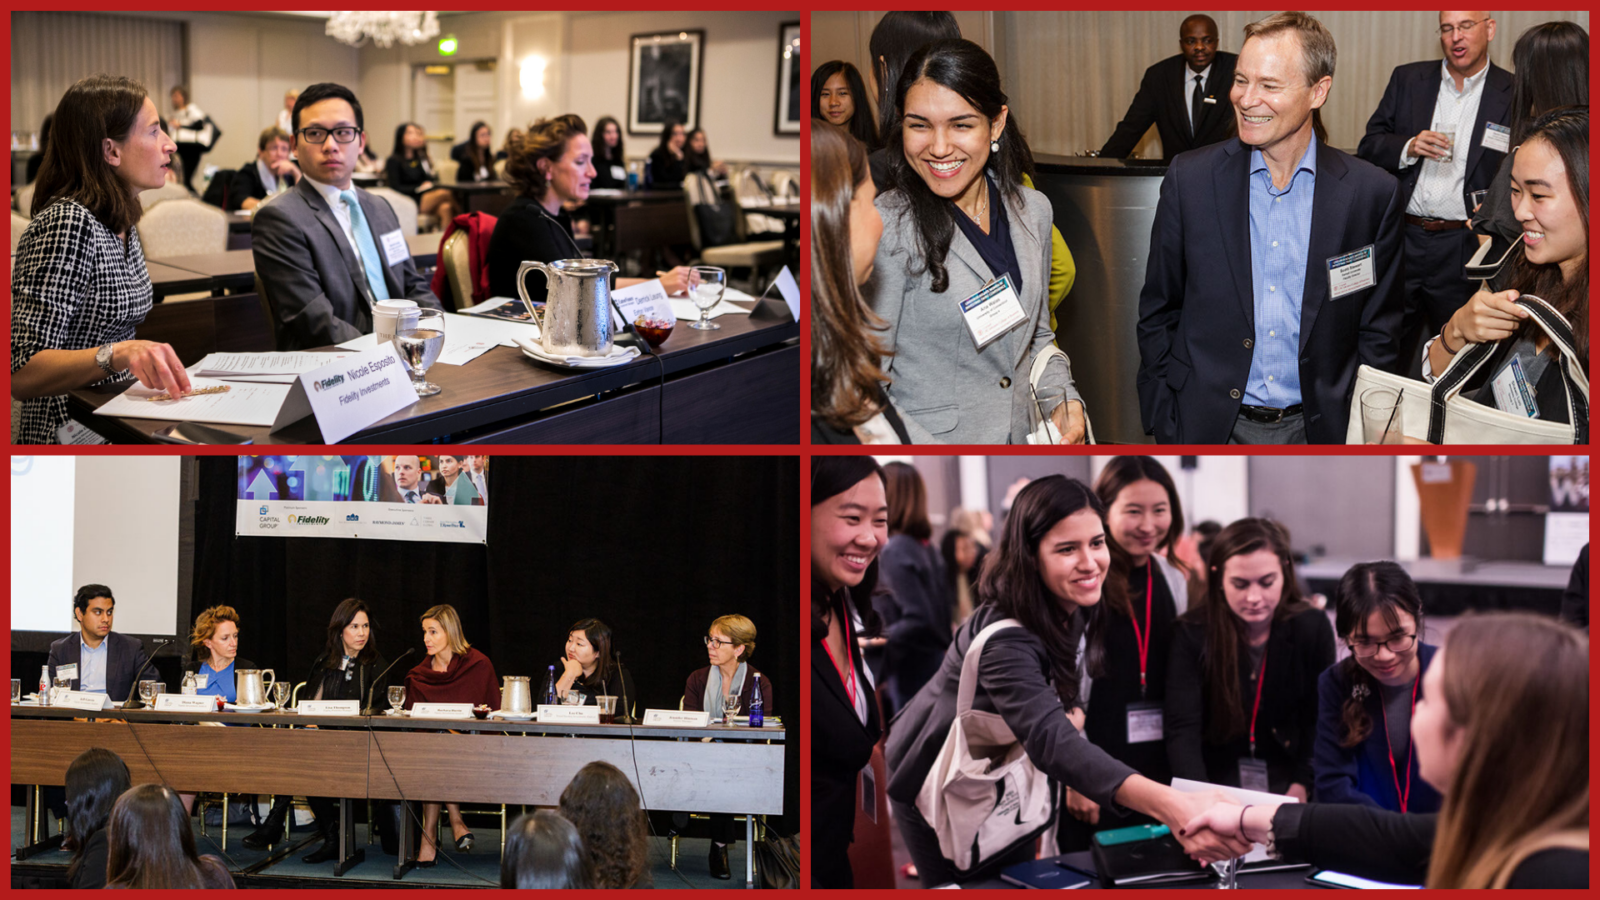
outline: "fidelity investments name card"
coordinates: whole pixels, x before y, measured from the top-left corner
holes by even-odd
[[[324,442],[335,443],[418,401],[406,367],[391,344],[380,344],[376,348],[351,355],[300,375],[294,382],[273,424],[275,431],[310,414],[314,415]]]

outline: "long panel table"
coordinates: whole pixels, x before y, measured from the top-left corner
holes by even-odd
[[[612,763],[629,776],[647,809],[746,815],[746,841],[753,840],[753,816],[782,813],[785,728],[712,727],[697,728],[521,723],[492,720],[429,720],[383,716],[300,716],[292,712],[242,713],[179,713],[148,710],[108,710],[93,712],[14,705],[10,711],[12,784],[62,785],[68,764],[82,751],[99,746],[116,752],[128,766],[133,783],[160,782],[184,791],[341,797],[339,875],[360,861],[348,808],[351,799],[397,800],[407,805],[423,800],[553,806],[581,766],[598,759]],[[17,858],[24,858],[38,842],[35,798],[30,790],[26,809],[27,844]],[[397,880],[409,870],[411,828],[402,828]],[[753,884],[753,854],[747,854],[747,884]],[[207,727],[204,723],[216,723],[243,727]]]
[[[229,249],[221,252],[146,259],[151,278],[155,302],[160,303],[167,295],[207,290],[218,296],[230,291],[241,292],[253,290],[255,274],[253,255],[250,249]],[[418,270],[426,270],[435,266],[443,233],[434,232],[407,236],[406,241]]]

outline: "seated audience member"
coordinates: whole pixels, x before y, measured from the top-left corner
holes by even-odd
[[[1421,641],[1424,625],[1421,597],[1411,578],[1397,563],[1385,561],[1354,565],[1341,579],[1335,601],[1337,631],[1350,647],[1352,655],[1322,673],[1318,681],[1318,727],[1314,751],[1315,797],[1319,802],[1360,804],[1399,812],[1430,813],[1440,809],[1440,795],[1418,775],[1419,762],[1410,728],[1426,671],[1438,649]]]
[[[370,145],[365,145],[355,160],[354,173],[382,176],[385,172],[384,161],[377,156]]]
[[[581,840],[592,876],[592,886],[597,888],[626,889],[649,886],[648,823],[638,793],[621,770],[608,762],[594,761],[584,765],[560,795],[559,814],[574,825]]]
[[[876,123],[873,118],[866,88],[860,73],[852,63],[832,59],[817,67],[811,78],[812,118],[823,120],[844,130],[861,143],[868,152],[878,149],[879,141]]]
[[[1164,709],[1167,750],[1174,777],[1308,798],[1313,783],[1312,748],[1316,732],[1317,679],[1335,660],[1333,637],[1324,613],[1303,601],[1295,579],[1289,536],[1282,526],[1268,520],[1251,518],[1232,523],[1218,535],[1210,557],[1210,580],[1207,593],[1179,618],[1173,629]]]
[[[294,89],[290,89],[285,92],[283,99],[283,108],[278,111],[275,121],[275,127],[286,134],[292,134],[294,130],[293,119],[293,109],[298,98],[300,92]]]
[[[195,847],[192,822],[175,792],[158,784],[142,784],[122,794],[113,807],[107,829],[108,841],[106,887],[136,889],[232,889],[236,886],[224,863],[214,855],[198,856]]]
[[[686,175],[685,150],[687,135],[682,122],[669,118],[663,125],[658,146],[649,154],[650,172],[649,182],[651,187],[659,189],[680,189]]]
[[[237,612],[231,606],[219,605],[205,610],[198,616],[190,637],[191,659],[185,666],[185,671],[195,673],[198,681],[198,694],[222,697],[229,704],[237,701],[236,672],[258,668],[253,662],[238,657],[240,619]]]
[[[596,173],[591,182],[591,189],[623,190],[627,188],[627,164],[621,127],[616,118],[605,116],[598,120],[591,136],[593,155],[592,163]]]
[[[352,164],[367,146],[360,103],[347,87],[321,82],[305,89],[297,100],[294,118],[297,157],[304,176],[293,189],[252,216],[252,250],[258,278],[279,324],[280,349],[302,349],[339,343],[372,332],[372,306],[380,300],[407,298],[424,307],[442,308],[412,261],[395,214],[389,204],[351,184]]]
[[[51,643],[48,660],[53,677],[59,677],[63,666],[76,670],[76,690],[106,693],[115,701],[125,701],[130,697],[137,673],[144,665],[146,656],[140,639],[112,631],[115,603],[111,589],[105,585],[91,584],[80,587],[75,596],[73,614],[80,627],[78,632]]]
[[[193,192],[192,178],[199,169],[200,157],[210,150],[220,135],[208,115],[190,100],[188,87],[174,86],[169,94],[174,111],[172,118],[174,129],[171,133],[177,145],[177,152],[183,164],[181,180],[186,188]]]
[[[1568,584],[1563,593],[1560,609],[1560,618],[1583,629],[1586,634],[1588,630],[1589,582],[1589,546],[1586,542],[1573,567]]]
[[[1445,797],[1438,814],[1405,814],[1358,805],[1303,803],[1215,806],[1183,827],[1186,832],[1268,844],[1276,857],[1386,882],[1424,885],[1431,889],[1498,888],[1589,888],[1589,655],[1586,635],[1552,618],[1523,612],[1465,616],[1451,628],[1427,672],[1412,726],[1421,776]]]
[[[385,162],[386,181],[389,187],[409,197],[417,203],[420,214],[437,216],[441,222],[452,221],[455,212],[453,195],[450,190],[437,187],[438,177],[426,146],[426,131],[417,123],[401,123],[396,130],[393,152]]]
[[[598,619],[586,618],[571,626],[560,663],[556,688],[558,703],[571,691],[582,693],[582,705],[597,705],[597,697],[603,695],[618,697],[615,711],[620,720],[631,717],[633,711],[630,707],[637,704],[638,698],[631,676],[614,654],[611,628]]]
[[[585,889],[595,886],[593,867],[575,826],[556,812],[549,810],[541,810],[520,816],[510,826],[502,861],[500,885],[501,889]]]
[[[426,658],[407,673],[405,680],[406,694],[405,708],[410,709],[417,703],[469,703],[499,709],[500,691],[492,662],[466,641],[457,611],[451,605],[438,605],[427,610],[421,618]],[[418,867],[427,868],[436,865],[436,838],[441,802],[425,802],[421,844],[415,862]],[[447,803],[448,815],[456,847],[460,852],[470,852],[475,844],[475,836],[467,827],[461,816],[459,803]]]
[[[71,86],[57,106],[32,200],[31,219],[18,244],[12,263],[11,352],[12,398],[22,401],[18,441],[31,444],[58,443],[58,430],[69,423],[66,391],[137,378],[142,385],[180,395],[190,388],[187,374],[171,345],[135,339],[135,330],[153,307],[153,295],[136,225],[143,211],[137,195],[163,187],[176,145],[162,129],[158,110],[141,84],[122,77],[92,76]]]
[[[424,502],[442,503],[446,505],[482,505],[481,499],[474,484],[470,478],[462,477],[466,474],[465,457],[445,454],[436,456],[438,467],[438,475],[429,482],[425,493]]]
[[[452,147],[451,157],[459,166],[455,181],[462,183],[470,183],[488,181],[493,178],[493,164],[496,158],[496,154],[492,146],[492,130],[486,122],[478,121],[471,126],[469,140]]]
[[[66,826],[67,846],[73,853],[67,872],[68,885],[75,889],[97,889],[106,887],[108,843],[106,827],[116,800],[131,786],[127,767],[118,755],[104,748],[92,748],[81,753],[68,767],[65,778],[67,809]]]
[[[269,196],[291,189],[301,176],[300,170],[291,159],[292,139],[288,133],[274,126],[263,131],[258,140],[258,154],[256,159],[243,165],[236,171],[228,192],[226,208],[230,210],[253,210]]]
[[[755,651],[757,632],[754,622],[742,615],[724,615],[712,621],[705,639],[709,665],[690,674],[684,687],[683,710],[710,712],[711,721],[724,720],[724,697],[738,696],[740,714],[748,714],[755,689],[756,676],[761,675],[748,661]],[[712,841],[709,853],[710,872],[717,879],[731,878],[727,847],[736,841],[738,832],[731,814],[710,814]],[[771,715],[775,709],[770,678],[761,678],[760,685],[764,715]]]
[[[728,171],[727,163],[714,161],[709,149],[706,133],[703,128],[696,128],[688,134],[684,154],[684,163],[686,174],[704,172],[715,179],[722,180],[727,179]]]

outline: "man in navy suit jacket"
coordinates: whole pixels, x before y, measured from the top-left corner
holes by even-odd
[[[1138,387],[1143,427],[1163,443],[1343,443],[1356,371],[1362,363],[1392,371],[1396,362],[1395,335],[1400,316],[1399,225],[1403,204],[1394,177],[1314,139],[1312,112],[1323,105],[1331,88],[1336,51],[1330,33],[1315,19],[1302,13],[1280,13],[1247,27],[1230,100],[1236,112],[1240,137],[1180,155],[1171,164],[1161,190],[1140,306]]]
[[[1162,156],[1169,159],[1189,150],[1228,139],[1234,132],[1233,112],[1225,103],[1232,85],[1236,54],[1218,51],[1218,27],[1209,16],[1198,14],[1187,17],[1180,26],[1180,54],[1161,61],[1147,68],[1138,91],[1125,116],[1098,154],[1103,157],[1120,158],[1129,156],[1152,123],[1156,126],[1162,145]],[[1196,99],[1194,80],[1201,77],[1201,94]]]
[[[1488,189],[1509,149],[1513,76],[1489,61],[1489,47],[1497,26],[1487,12],[1440,12],[1440,36],[1446,59],[1397,66],[1359,147],[1357,156],[1398,176],[1406,209],[1403,237],[1405,318],[1402,330],[1407,372],[1415,368],[1410,361],[1424,336],[1434,336],[1475,291],[1462,270],[1479,246],[1467,222],[1474,215],[1469,193]],[[1454,143],[1445,142],[1442,131],[1453,131]]]
[[[140,639],[112,632],[115,601],[110,588],[95,583],[79,588],[74,599],[74,617],[80,625],[80,631],[52,642],[48,657],[52,677],[58,677],[60,667],[71,666],[75,672],[73,689],[105,692],[115,701],[126,701],[130,695],[136,677],[146,660]]]

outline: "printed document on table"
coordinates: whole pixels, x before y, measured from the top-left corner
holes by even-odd
[[[347,354],[337,352],[299,352],[238,353],[211,353],[188,369],[191,376],[237,381],[289,384],[300,374],[317,369]]]
[[[445,313],[445,346],[436,363],[464,365],[496,346],[515,346],[516,339],[535,340],[541,335],[536,324]],[[344,348],[357,351],[371,350],[377,346],[376,334],[367,334],[336,345]]]
[[[749,295],[731,290],[726,291],[722,299],[709,312],[709,318],[716,318],[725,314],[750,315],[751,309],[732,303],[729,299],[754,300]],[[700,310],[689,298],[668,297],[676,319],[687,321],[699,320],[701,314]]]
[[[224,393],[186,396],[175,401],[150,401],[138,398],[155,396],[166,392],[137,384],[107,402],[95,412],[99,415],[119,417],[268,427],[272,425],[292,386],[284,384],[229,383],[207,378],[190,378],[193,389],[222,386],[231,387]]]

